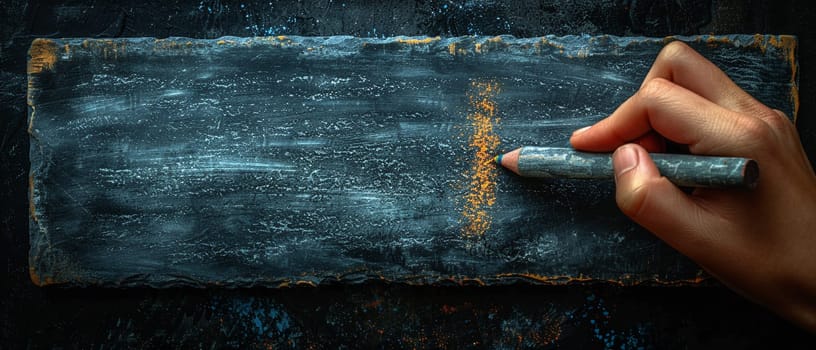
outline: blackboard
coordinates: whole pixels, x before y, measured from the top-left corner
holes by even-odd
[[[612,183],[574,180],[521,180],[485,162],[490,156],[522,145],[565,146],[571,131],[601,119],[635,91],[661,46],[670,40],[685,40],[724,69],[737,83],[761,101],[795,118],[798,104],[795,37],[735,35],[664,38],[567,36],[518,39],[511,37],[273,37],[202,39],[36,39],[29,52],[30,212],[30,272],[35,284],[166,287],[182,285],[275,286],[294,284],[353,283],[372,279],[421,284],[563,283],[604,280],[622,284],[655,283],[692,283],[704,277],[699,268],[619,213],[614,204]]]

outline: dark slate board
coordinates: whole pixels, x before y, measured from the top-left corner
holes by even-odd
[[[606,280],[624,284],[695,282],[704,276],[698,267],[617,212],[611,182],[520,179],[482,162],[484,157],[523,145],[566,146],[571,131],[601,119],[634,92],[666,39],[569,36],[522,39],[507,37],[418,38],[286,37],[199,39],[37,39],[31,45],[29,61],[31,240],[30,273],[36,284],[167,287],[180,285],[275,286],[299,283],[315,284],[379,279],[408,283],[498,284],[523,280],[539,283]],[[761,101],[794,117],[798,103],[795,37],[759,36],[681,37],[726,70],[735,81]]]

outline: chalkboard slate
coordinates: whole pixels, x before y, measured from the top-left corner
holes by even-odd
[[[519,39],[507,36],[442,38],[273,37],[201,39],[36,39],[29,50],[30,213],[30,273],[35,284],[122,286],[280,286],[292,284],[354,283],[371,279],[424,284],[561,283],[604,280],[622,284],[695,282],[704,276],[698,267],[625,218],[615,207],[611,182],[519,179],[485,161],[494,155],[523,145],[566,146],[571,131],[603,118],[635,91],[658,51],[669,40],[685,40],[725,70],[740,85],[763,102],[795,118],[798,103],[795,37],[737,35],[718,37],[637,38],[572,36]]]

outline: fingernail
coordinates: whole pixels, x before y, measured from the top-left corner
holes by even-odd
[[[573,134],[574,135],[578,135],[585,132],[586,131],[591,128],[591,126],[588,126],[584,127],[574,131]]]
[[[637,167],[638,163],[638,151],[633,147],[629,145],[624,145],[616,150],[613,156],[613,167],[615,171],[615,181],[617,182],[619,177]]]

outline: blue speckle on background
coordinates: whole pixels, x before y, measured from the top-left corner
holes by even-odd
[[[632,350],[652,348],[650,344],[650,336],[652,329],[651,324],[638,323],[631,327],[624,327],[616,326],[614,322],[614,315],[605,307],[605,301],[594,294],[590,294],[585,297],[586,303],[578,310],[569,311],[564,314],[569,318],[573,319],[572,315],[579,315],[574,318],[577,324],[587,322],[593,339],[597,340],[604,349],[611,349]],[[585,323],[578,328],[584,328],[587,324]]]
[[[254,327],[255,325],[256,333],[258,336],[263,335],[265,332],[266,328],[261,321],[256,315],[252,320]]]
[[[281,304],[273,300],[250,297],[229,298],[223,305],[219,299],[212,300],[209,307],[214,310],[215,316],[222,319],[225,324],[235,325],[235,330],[252,344],[267,344],[284,343],[288,346],[296,346],[300,338],[303,334],[296,325],[289,314]]]

